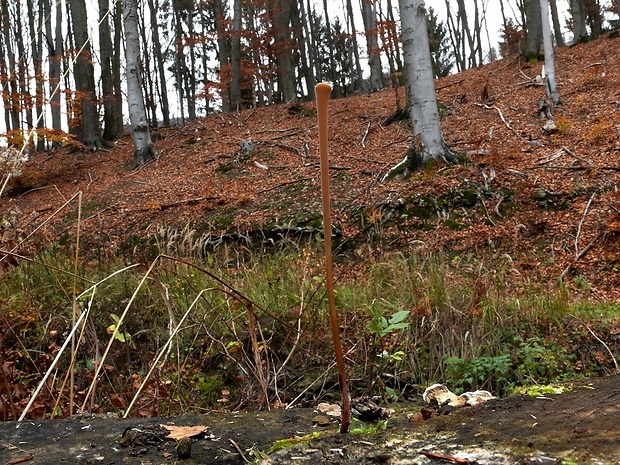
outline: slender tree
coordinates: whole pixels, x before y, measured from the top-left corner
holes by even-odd
[[[4,95],[5,105],[8,103],[10,119],[7,119],[7,132],[12,131],[16,132],[21,130],[21,126],[19,110],[19,94],[17,72],[15,56],[13,49],[13,42],[11,34],[11,29],[12,17],[9,10],[9,6],[7,1],[0,1],[1,8],[2,36],[4,43],[4,55],[9,67],[2,70],[3,77],[2,84],[5,89]]]
[[[552,20],[554,33],[555,37],[555,41],[558,47],[564,47],[565,43],[559,19],[558,13],[557,4],[556,0],[549,0],[549,6],[551,13]]]
[[[88,22],[86,6],[84,0],[69,0],[74,37],[78,52],[74,64],[74,70],[76,89],[79,106],[80,123],[78,129],[78,139],[92,151],[100,150],[105,147],[100,131],[97,104],[97,96],[95,90],[94,68],[88,31]]]
[[[577,43],[586,38],[588,34],[586,26],[586,15],[585,6],[582,0],[570,0],[571,27],[573,34],[573,43]]]
[[[405,161],[410,169],[417,169],[428,166],[432,161],[443,162],[456,162],[457,158],[454,153],[449,150],[443,138],[434,86],[428,35],[426,25],[426,10],[423,0],[399,0],[403,43],[404,69],[409,108],[413,130],[413,142],[410,147]]]
[[[291,17],[292,9],[291,2],[294,0],[270,0],[269,5],[269,12],[272,19],[272,24],[273,28],[275,61],[277,65],[277,72],[278,88],[282,101],[287,102],[292,101],[296,99],[296,87],[293,43],[291,33]]]
[[[361,91],[364,86],[363,76],[360,58],[355,24],[352,4],[352,0],[346,0],[346,6],[349,28],[349,33],[352,39],[352,51],[354,56],[355,76],[355,80],[352,84],[352,88]]]
[[[134,144],[134,167],[138,167],[150,160],[156,158],[157,154],[152,144],[142,91],[139,68],[140,60],[140,49],[137,7],[136,0],[124,0],[124,17],[127,73],[127,100]]]
[[[234,0],[233,7],[233,18],[230,54],[231,71],[230,74],[230,102],[233,109],[237,109],[241,107],[242,103],[241,92],[241,45],[242,23],[242,0]]]
[[[527,59],[537,59],[540,55],[540,50],[542,43],[542,21],[540,0],[525,0],[526,24],[526,35],[525,48],[522,55]]]
[[[104,125],[103,138],[106,140],[114,140],[122,137],[122,127],[116,122],[122,119],[122,106],[121,113],[118,113],[120,107],[116,103],[117,99],[121,99],[120,95],[115,94],[113,67],[114,52],[110,24],[110,7],[109,0],[99,0],[99,56],[101,64],[101,87],[104,113],[103,118]]]
[[[159,85],[158,87],[159,97],[163,119],[163,123],[166,127],[170,125],[170,114],[168,97],[167,80],[165,65],[160,37],[160,28],[157,20],[158,16],[155,0],[148,0],[148,4],[150,17],[150,22],[152,38],[152,52],[156,63]],[[157,0],[157,7],[159,7],[159,0]]]
[[[367,45],[368,63],[370,70],[370,91],[376,91],[383,88],[382,69],[380,51],[378,40],[377,19],[375,0],[361,0],[362,6],[362,16],[364,24]]]
[[[540,0],[544,49],[546,84],[546,90],[547,100],[554,106],[558,105],[560,101],[559,95],[556,83],[553,44],[549,20],[549,12],[547,0]]]

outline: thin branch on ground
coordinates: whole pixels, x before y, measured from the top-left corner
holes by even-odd
[[[591,204],[596,194],[596,192],[594,192],[587,203],[582,216],[578,225],[577,233],[576,233],[574,245],[575,249],[575,257],[577,257],[579,252],[578,245],[580,235],[583,224],[588,211]]]
[[[513,128],[510,125],[506,120],[501,110],[496,106],[491,106],[484,104],[474,104],[481,107],[482,107],[486,109],[495,109],[498,113],[502,121],[506,126],[509,129],[516,135],[520,137],[522,136]]]
[[[603,236],[604,232],[600,231],[581,252],[579,252],[575,258],[563,271],[558,278],[561,280],[567,275],[575,264],[591,249],[599,238]]]

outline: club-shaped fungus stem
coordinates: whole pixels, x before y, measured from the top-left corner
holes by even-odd
[[[319,83],[315,87],[318,120],[320,157],[324,236],[326,279],[326,283],[332,333],[342,398],[342,415],[340,433],[347,433],[350,422],[349,396],[343,354],[340,339],[340,331],[335,303],[333,285],[333,270],[331,248],[331,230],[330,207],[329,178],[328,143],[328,129],[327,116],[328,102],[332,87],[326,83]]]

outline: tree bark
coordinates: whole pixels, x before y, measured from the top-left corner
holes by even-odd
[[[555,106],[559,104],[560,100],[555,77],[555,70],[553,44],[549,20],[549,14],[547,0],[540,0],[544,49],[545,64],[546,84],[546,91],[547,99]]]
[[[122,129],[119,131],[118,119],[122,120],[122,113],[118,115],[118,105],[116,105],[116,99],[120,99],[120,95],[115,94],[112,60],[114,56],[110,25],[109,16],[109,0],[99,0],[99,38],[101,69],[101,85],[104,114],[103,119],[104,125],[103,138],[106,140],[114,140],[122,137]]]
[[[377,91],[383,88],[383,77],[380,53],[378,42],[377,20],[375,4],[375,0],[362,0],[362,16],[364,24],[367,45],[368,63],[370,70],[370,91]]]
[[[32,0],[27,0],[27,5],[29,13],[29,25],[31,40],[31,51],[33,59],[35,86],[35,116],[37,131],[36,151],[41,151],[45,149],[45,138],[42,131],[45,127],[44,112],[43,113],[44,82],[42,70],[44,14],[46,0],[39,2],[37,12],[34,11]],[[35,19],[37,16],[39,20],[39,24],[35,26]]]
[[[294,53],[292,43],[291,30],[290,26],[291,20],[291,0],[273,0],[270,4],[270,13],[274,30],[274,44],[275,60],[277,65],[278,87],[283,102],[289,102],[297,99],[294,61],[293,57]]]
[[[48,69],[49,75],[50,96],[49,97],[50,101],[49,105],[52,122],[52,128],[56,130],[61,130],[62,126],[61,111],[61,94],[60,90],[61,64],[63,51],[62,30],[62,2],[55,3],[55,17],[54,34],[52,34],[51,13],[51,6],[49,0],[45,0],[45,10],[46,23],[45,27],[46,31],[48,48],[48,59],[49,65]]]
[[[540,55],[540,50],[542,42],[542,21],[540,0],[525,0],[526,20],[527,25],[525,47],[523,55],[526,59],[538,59]]]
[[[1,11],[2,29],[6,59],[8,62],[8,70],[6,67],[3,71],[9,90],[9,113],[10,117],[7,121],[7,132],[12,130],[16,131],[21,129],[17,100],[19,92],[18,87],[16,71],[15,55],[12,46],[12,40],[10,32],[10,28],[11,16],[8,9],[8,2],[1,0]],[[11,137],[8,142],[11,143]]]
[[[586,16],[585,7],[582,0],[570,0],[570,12],[572,20],[573,44],[577,43],[587,36],[586,21]]]
[[[214,0],[214,15],[215,25],[218,47],[218,51],[220,88],[220,96],[222,100],[222,112],[228,112],[231,110],[231,102],[230,75],[229,71],[231,56],[230,43],[226,26],[226,15],[224,5],[222,0]]]
[[[157,9],[155,6],[154,0],[148,0],[152,38],[153,42],[152,49],[155,59],[159,80],[159,97],[163,119],[164,126],[170,126],[170,114],[168,98],[167,80],[159,31],[159,25],[157,19]]]
[[[426,22],[426,12],[423,0],[399,0],[401,16],[403,44],[404,66],[407,93],[413,131],[413,142],[408,152],[408,164],[410,169],[418,169],[428,166],[432,161],[445,162],[456,162],[457,158],[449,149],[445,143],[443,138],[434,86],[429,44]]]
[[[78,50],[81,50],[74,61],[74,72],[79,103],[81,120],[78,129],[78,140],[92,151],[100,150],[105,147],[99,128],[99,117],[97,109],[97,98],[95,90],[94,69],[88,31],[88,23],[86,5],[83,0],[69,0],[75,43]]]
[[[357,33],[355,25],[352,4],[352,0],[347,0],[346,4],[346,8],[348,20],[348,24],[350,25],[350,31],[353,47],[354,63],[355,69],[354,80],[351,84],[352,89],[359,92],[363,91],[364,85],[363,74],[361,64],[357,39]]]
[[[242,22],[242,4],[241,0],[234,0],[233,9],[233,19],[230,52],[231,50],[230,61],[231,65],[230,84],[230,98],[231,108],[238,109],[242,106],[241,89],[241,44]]]
[[[551,13],[552,20],[554,33],[555,37],[555,41],[558,47],[564,47],[565,43],[559,19],[556,0],[549,0],[549,5]]]
[[[157,154],[152,144],[142,91],[139,72],[140,54],[139,32],[136,0],[124,0],[124,19],[126,48],[127,84],[127,100],[134,144],[134,168],[140,166],[150,160],[156,158]]]

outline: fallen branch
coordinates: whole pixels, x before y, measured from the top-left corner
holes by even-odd
[[[480,106],[486,109],[495,109],[498,113],[502,121],[506,126],[509,129],[516,135],[520,137],[522,136],[513,128],[510,125],[506,120],[503,115],[503,114],[500,109],[496,106],[491,106],[484,104],[476,104],[474,105]]]
[[[15,465],[29,461],[33,459],[33,455],[27,455],[19,457],[18,457],[8,462],[7,465]]]
[[[606,343],[597,336],[592,330],[584,321],[580,320],[583,325],[597,341],[603,345],[609,354],[614,364],[616,373],[620,373],[620,370],[615,356]]]
[[[301,151],[297,148],[293,146],[286,144],[283,143],[264,140],[254,142],[258,145],[265,145],[267,146],[283,148],[283,149],[291,151],[302,157],[302,155]]]
[[[366,146],[366,139],[368,135],[371,124],[371,122],[369,122],[367,126],[366,130],[363,135],[361,143],[362,147],[365,148]]]
[[[424,455],[429,458],[438,460],[450,463],[466,465],[472,464],[468,459],[456,457],[456,456],[439,453],[433,452],[425,449],[421,449],[420,454]]]
[[[308,181],[313,179],[315,178],[308,177],[306,178],[296,179],[296,180],[284,182],[258,192],[259,195],[288,185],[295,184],[302,182]]]
[[[397,175],[403,172],[406,168],[406,164],[408,161],[409,156],[405,156],[402,161],[401,161],[388,170],[386,174],[381,178],[381,182],[385,182],[392,179],[393,178]]]
[[[579,254],[578,247],[578,243],[582,227],[586,216],[590,206],[596,194],[596,192],[594,192],[591,196],[585,208],[581,219],[580,220],[577,231],[574,244],[575,250],[575,255],[577,258],[578,252]]]
[[[539,160],[537,164],[539,165],[543,165],[555,160],[561,157],[564,153],[564,149],[562,149],[552,154],[539,159]]]
[[[161,205],[159,206],[159,210],[163,210],[177,206],[182,205],[193,204],[206,200],[213,200],[217,198],[215,197],[197,197],[199,198],[194,198],[186,199]],[[148,210],[150,209],[145,209]]]
[[[245,463],[250,463],[250,461],[248,460],[239,446],[232,438],[229,438],[229,441],[241,456]]]
[[[568,273],[577,262],[590,250],[598,239],[603,236],[604,232],[600,231],[590,242],[582,251],[577,254],[575,259],[566,267],[559,277],[561,281]]]
[[[574,158],[585,163],[590,167],[594,167],[594,164],[588,160],[578,156],[565,146],[560,147],[568,154]]]

